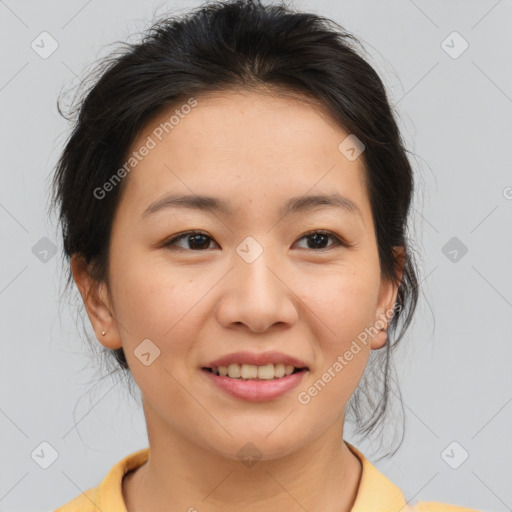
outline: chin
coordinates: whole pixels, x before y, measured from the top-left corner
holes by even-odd
[[[275,430],[265,428],[260,430],[256,429],[247,430],[237,433],[233,431],[229,431],[233,438],[227,439],[225,435],[216,445],[211,445],[212,437],[208,438],[206,448],[228,459],[241,461],[242,462],[247,461],[248,467],[255,464],[252,461],[276,460],[287,456],[295,452],[309,441],[306,439],[302,439],[299,432],[291,432],[284,429],[280,433],[276,433],[279,428]]]

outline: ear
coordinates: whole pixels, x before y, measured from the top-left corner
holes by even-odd
[[[121,340],[115,319],[112,314],[112,309],[106,283],[97,281],[89,272],[89,264],[85,262],[84,258],[74,254],[71,260],[71,267],[74,279],[82,297],[89,318],[98,339],[105,347],[112,349],[120,348],[122,345]],[[101,335],[104,330],[106,335]]]
[[[387,330],[391,319],[395,312],[394,308],[396,300],[399,285],[402,279],[405,261],[405,250],[403,246],[395,246],[393,249],[395,260],[395,266],[398,278],[398,283],[394,283],[388,278],[382,278],[380,288],[375,319],[373,324],[377,332],[371,342],[371,349],[379,349],[385,346],[387,339]]]

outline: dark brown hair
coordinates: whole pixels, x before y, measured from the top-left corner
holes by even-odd
[[[74,254],[81,256],[90,266],[91,273],[99,281],[108,282],[109,243],[113,217],[123,190],[123,182],[99,201],[94,194],[123,164],[128,150],[138,133],[158,113],[191,97],[197,98],[206,93],[258,87],[313,98],[325,106],[340,126],[364,143],[365,175],[375,227],[382,275],[398,283],[397,310],[388,328],[388,341],[382,350],[373,351],[365,374],[347,406],[357,424],[357,434],[366,435],[374,431],[388,408],[392,367],[391,355],[409,326],[418,298],[418,279],[407,231],[407,222],[413,190],[413,173],[384,87],[374,68],[357,52],[358,40],[333,21],[312,13],[298,12],[284,5],[264,5],[255,0],[208,3],[180,17],[163,17],[144,33],[141,41],[133,44],[123,43],[123,49],[106,57],[89,77],[94,83],[75,105],[70,114],[74,126],[56,167],[53,184],[52,207],[59,207],[65,256],[68,260]],[[406,251],[402,280],[398,275],[393,246],[404,246]],[[118,371],[129,371],[123,348],[112,351],[105,349],[118,365]],[[69,270],[67,285],[73,280]]]

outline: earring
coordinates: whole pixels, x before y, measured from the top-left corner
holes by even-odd
[[[100,334],[105,335],[106,333],[106,331],[102,331],[102,333]]]

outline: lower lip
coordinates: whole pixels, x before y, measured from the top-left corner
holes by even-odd
[[[307,370],[303,370],[299,372],[278,379],[266,380],[253,380],[233,379],[228,377],[215,374],[207,370],[201,369],[202,372],[219,388],[231,396],[251,402],[261,402],[279,398],[288,391],[294,388],[299,384]]]

